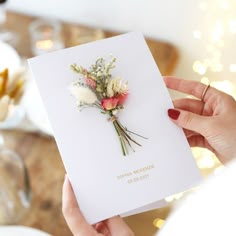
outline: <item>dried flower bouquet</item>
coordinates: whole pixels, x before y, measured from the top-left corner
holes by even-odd
[[[84,108],[94,107],[100,110],[104,114],[108,115],[108,120],[111,121],[116,131],[120,141],[122,152],[124,156],[128,155],[130,147],[134,152],[133,144],[141,146],[138,142],[133,139],[133,135],[146,138],[129,130],[120,123],[117,116],[118,112],[124,109],[124,104],[129,94],[128,91],[128,85],[127,81],[123,81],[120,77],[112,77],[111,71],[115,66],[116,59],[112,57],[109,63],[106,63],[104,59],[102,58],[97,59],[94,65],[93,64],[89,70],[85,68],[76,64],[71,65],[72,70],[80,75],[78,79],[71,84],[70,89],[70,93],[75,97],[79,110],[82,110]]]

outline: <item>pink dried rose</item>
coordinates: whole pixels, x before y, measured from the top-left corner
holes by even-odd
[[[126,94],[120,94],[116,97],[118,100],[118,105],[123,105],[125,102],[128,96],[128,93],[124,93]]]
[[[88,77],[84,80],[86,80],[87,86],[88,84],[91,88],[96,89],[96,83],[92,78]]]
[[[109,110],[107,111],[115,109],[117,107],[119,100],[118,98],[112,97],[110,98],[104,98],[101,102],[101,104],[104,110]]]

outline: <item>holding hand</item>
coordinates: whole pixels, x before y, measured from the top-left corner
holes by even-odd
[[[207,148],[216,154],[216,155],[222,163],[225,163],[236,156],[236,102],[232,97],[216,89],[196,81],[185,80],[172,77],[164,77],[165,82],[167,87],[174,90],[192,95],[199,99],[182,98],[174,101],[174,105],[175,109],[168,109],[168,115],[175,123],[183,128],[189,143],[191,147],[202,147]]]
[[[133,232],[129,228],[123,220],[118,216],[113,217],[109,219],[96,224],[93,226],[89,225],[83,216],[80,210],[76,200],[70,183],[68,178],[66,176],[63,188],[63,198],[62,202],[63,208],[63,213],[67,223],[74,236],[134,236]]]
[[[207,86],[199,82],[180,79],[172,77],[165,77],[164,79],[168,88],[195,96],[197,99],[192,99],[186,98],[175,100],[174,105],[175,109],[169,109],[168,112],[169,117],[178,125],[183,128],[189,143],[193,147],[202,147],[207,148],[215,153],[223,164],[225,163],[234,157],[236,157],[236,102],[232,97],[209,86]],[[80,210],[76,200],[68,178],[66,177],[63,187],[63,213],[67,223],[73,234],[77,236],[135,236],[129,228],[121,218],[117,216],[101,222],[92,226],[87,223]]]

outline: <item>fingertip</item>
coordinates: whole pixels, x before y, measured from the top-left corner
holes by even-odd
[[[83,235],[79,232],[87,232],[89,236],[93,234],[91,233],[94,233],[93,228],[88,224],[81,211],[78,204],[72,187],[69,179],[67,175],[65,175],[65,178],[63,186],[62,201],[62,212],[68,225],[70,229],[74,235]]]
[[[209,131],[211,126],[212,126],[212,119],[208,119],[210,118],[207,116],[203,116],[198,114],[183,110],[177,109],[179,110],[173,109],[175,112],[173,110],[172,115],[172,120],[175,121],[176,124],[181,127],[198,133],[204,136],[206,136]]]
[[[63,191],[62,202],[64,206],[74,207],[78,207],[77,200],[76,200],[74,192],[69,179],[67,175],[65,175],[65,178],[63,186]]]
[[[64,177],[63,190],[63,196],[64,196],[71,192],[72,191],[73,191],[68,177],[66,173]]]
[[[114,234],[115,236],[116,232],[120,232],[121,235],[125,235],[134,236],[134,233],[132,231],[120,216],[115,216],[107,220],[106,221],[107,226],[108,224],[108,228],[109,228],[112,235]]]
[[[107,225],[103,222],[98,222],[100,223],[97,223],[94,227],[98,233],[102,234],[103,235],[110,235],[110,231]]]
[[[66,172],[64,176],[64,180],[63,184],[67,184],[65,183],[68,181],[67,177],[68,179],[67,174]]]
[[[173,120],[178,120],[178,119],[180,115],[180,111],[176,109],[168,109],[168,116]]]
[[[171,79],[176,77],[170,75],[166,75],[162,77],[164,78],[162,79],[166,80]]]
[[[170,76],[163,76],[163,79],[166,85],[167,85],[170,78]]]
[[[65,218],[69,216],[74,210],[74,209],[78,209],[79,211],[79,207],[72,188],[71,184],[67,175],[65,175],[65,176],[62,193],[62,211]]]
[[[174,76],[168,75],[164,76],[163,77],[164,81],[167,83],[175,79],[178,79],[179,81],[180,78]]]

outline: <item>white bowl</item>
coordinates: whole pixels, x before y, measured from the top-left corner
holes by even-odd
[[[10,74],[14,73],[20,66],[21,65],[21,61],[20,57],[14,48],[13,48],[9,45],[5,43],[1,42],[0,43],[0,71],[4,70],[5,68],[9,68]]]
[[[0,122],[0,129],[11,129],[17,127],[25,117],[25,109],[20,105],[10,105],[9,111],[8,114],[9,114],[7,118],[2,122]]]
[[[15,110],[16,112],[5,122],[0,123],[0,129],[8,129],[13,128],[19,126],[25,126],[20,128],[27,130],[36,131],[40,131],[51,136],[53,135],[52,129],[48,120],[47,115],[36,85],[33,79],[29,77],[27,80],[23,97],[19,105]],[[9,70],[10,74],[13,74],[16,70],[20,68],[21,60],[17,52],[9,45],[0,41],[0,72],[6,68],[10,69]],[[28,120],[23,124],[21,121],[25,118],[25,114]]]
[[[0,42],[0,72],[7,68],[9,69],[9,72],[11,76],[15,71],[19,69],[21,65],[21,61],[20,57],[14,48],[7,44],[2,42]],[[17,126],[24,117],[24,112],[19,105],[14,108],[15,112],[4,122],[0,122],[0,128],[2,129],[13,128]]]
[[[36,129],[36,131],[38,130],[50,136],[53,136],[53,132],[50,123],[48,119],[47,113],[46,111],[39,92],[37,86],[35,82],[32,78],[30,78],[27,84],[25,93],[23,97],[21,102],[24,107],[26,111],[27,117]]]

